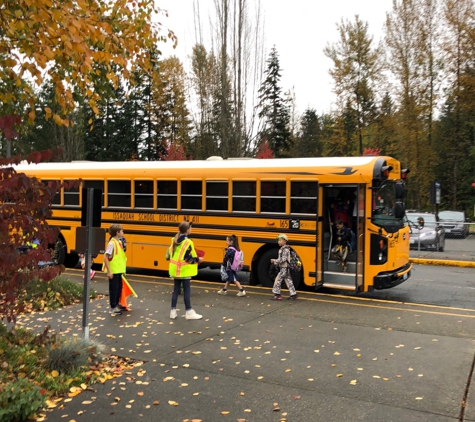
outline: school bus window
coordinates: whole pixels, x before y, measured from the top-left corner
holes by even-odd
[[[286,193],[285,191],[286,187],[286,182],[280,182],[266,181],[261,183],[261,213],[285,213]]]
[[[233,211],[256,212],[256,181],[234,181],[233,184],[232,203],[233,201]]]
[[[177,210],[177,181],[169,181],[157,180],[157,208],[162,209],[168,209]]]
[[[134,198],[135,204],[135,208],[153,208],[153,182],[146,180],[134,180],[134,191],[135,193]]]
[[[318,182],[291,182],[291,214],[312,214],[316,215],[317,211],[317,202]]]
[[[102,191],[102,206],[104,206],[104,196],[105,198],[104,191],[104,181],[102,180],[85,180],[83,183],[83,188],[89,189],[90,188],[97,189],[101,189]]]
[[[52,201],[52,205],[60,205],[61,203],[61,199],[60,192],[57,192],[54,197]],[[50,185],[49,184],[49,182],[53,182],[53,181],[54,180],[42,180],[42,183],[46,186]],[[55,182],[59,183],[61,181],[57,180]]]
[[[108,207],[122,207],[131,208],[131,183],[128,179],[128,181],[108,181]]]
[[[63,196],[64,206],[78,206],[80,205],[79,192],[79,187],[72,187],[68,189],[64,189]],[[65,180],[64,182],[70,182],[68,183],[74,182]]]
[[[194,210],[202,210],[202,181],[181,181],[181,209]]]
[[[211,211],[228,211],[228,181],[206,181],[206,210]]]

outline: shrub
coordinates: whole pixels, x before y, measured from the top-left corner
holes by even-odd
[[[81,338],[68,338],[66,339],[60,339],[55,343],[49,347],[47,360],[46,361],[46,367],[50,370],[55,370],[62,373],[70,372],[81,367],[88,366],[101,361],[104,353],[104,346],[100,343],[93,340]]]
[[[12,382],[8,382],[0,388],[0,420],[4,422],[23,421],[45,406],[46,400],[45,391],[26,378],[22,378]]]
[[[21,298],[22,301],[31,305],[33,310],[38,311],[51,310],[82,301],[83,297],[83,286],[69,280],[63,276],[59,276],[48,282],[41,280],[35,280],[31,282],[26,286],[24,295]],[[91,297],[95,298],[98,294],[91,288]]]

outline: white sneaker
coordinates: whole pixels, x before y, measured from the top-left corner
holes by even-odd
[[[217,293],[221,295],[227,295],[227,290],[222,289],[217,292]]]
[[[243,291],[239,291],[237,294],[237,296],[241,297],[246,296],[246,292],[244,289]]]
[[[121,315],[122,313],[122,312],[119,307],[114,307],[116,308],[111,308],[109,312],[110,312],[111,315]]]
[[[176,319],[177,317],[177,313],[176,309],[172,309],[170,312],[170,319]]]
[[[188,320],[197,320],[202,318],[202,315],[196,313],[194,309],[189,309],[191,310],[187,310],[185,314],[185,319]]]

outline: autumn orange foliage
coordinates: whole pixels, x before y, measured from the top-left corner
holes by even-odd
[[[2,0],[0,10],[0,80],[7,89],[0,89],[0,102],[6,104],[21,101],[30,105],[28,117],[31,123],[35,118],[36,89],[24,80],[38,86],[48,77],[54,82],[56,102],[60,105],[63,116],[53,113],[50,108],[45,108],[46,118],[51,118],[58,124],[68,125],[69,121],[63,117],[74,108],[77,96],[85,97],[93,111],[98,114],[97,102],[100,97],[100,87],[108,83],[117,86],[121,77],[125,80],[131,80],[133,72],[139,67],[144,73],[152,70],[151,52],[157,52],[157,44],[169,38],[176,44],[176,38],[172,31],[166,31],[166,36],[162,35],[162,27],[155,17],[165,12],[154,6],[155,0],[142,0],[138,2],[127,0],[104,1],[96,0]]]

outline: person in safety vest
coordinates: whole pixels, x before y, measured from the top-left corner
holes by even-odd
[[[198,263],[202,262],[203,258],[198,256],[193,243],[188,237],[191,232],[191,223],[185,221],[179,224],[179,231],[174,238],[171,239],[171,244],[166,253],[166,258],[169,262],[169,275],[174,278],[174,290],[172,296],[170,318],[173,319],[177,318],[177,313],[176,306],[181,286],[183,285],[184,301],[186,310],[185,317],[188,320],[202,319],[202,315],[197,314],[191,307],[191,277],[197,275],[198,269]]]
[[[109,280],[109,290],[110,312],[113,315],[119,315],[123,312],[119,305],[122,290],[122,278],[126,271],[126,263],[127,259],[124,251],[122,242],[120,240],[123,236],[123,227],[119,224],[112,224],[109,229],[111,237],[104,255],[104,268],[107,273]]]

